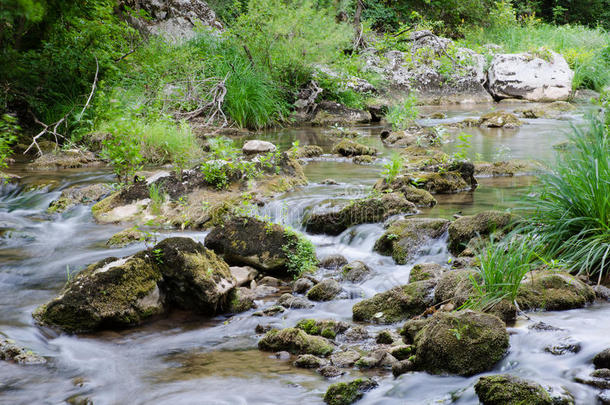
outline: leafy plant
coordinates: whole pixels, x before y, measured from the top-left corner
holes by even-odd
[[[9,114],[3,114],[0,118],[0,170],[7,167],[7,160],[11,153],[11,145],[17,141],[17,135],[21,129],[17,123],[17,119],[13,116]]]
[[[414,124],[418,116],[419,111],[417,107],[417,98],[414,93],[410,93],[401,103],[391,106],[386,116],[387,121],[392,124],[394,130],[403,130]]]
[[[389,184],[393,182],[395,178],[399,175],[404,165],[403,157],[398,153],[394,153],[391,158],[389,162],[383,165],[385,171],[382,171],[382,175],[385,176],[385,182]]]
[[[149,186],[149,194],[151,202],[151,210],[154,215],[159,215],[161,212],[161,208],[166,199],[166,195],[163,191],[161,187],[154,183]]]
[[[143,158],[140,151],[140,144],[139,140],[128,136],[123,133],[117,133],[112,135],[103,141],[102,157],[108,160],[112,166],[115,173],[120,183],[128,184],[136,171],[140,169]]]
[[[295,236],[294,240],[282,247],[282,248],[287,257],[287,264],[288,272],[296,278],[305,272],[314,271],[317,267],[318,262],[315,251],[315,248],[311,241],[291,230],[286,230],[287,235]]]
[[[201,169],[204,175],[205,181],[209,184],[215,187],[220,190],[226,188],[229,184],[229,176],[227,172],[227,163],[221,160],[210,160],[205,162],[201,165]]]
[[[468,151],[471,149],[472,145],[470,139],[472,135],[462,132],[457,136],[457,142],[456,147],[457,151],[453,155],[454,160],[463,161],[467,160],[468,155]]]

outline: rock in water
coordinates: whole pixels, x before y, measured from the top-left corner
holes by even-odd
[[[445,232],[450,222],[444,219],[430,218],[409,218],[405,219],[400,219],[392,223],[385,232],[375,243],[374,250],[383,255],[392,256],[396,263],[401,264],[405,264],[414,257],[424,243],[442,236]]]
[[[244,265],[251,266],[262,272],[282,276],[290,276],[290,256],[296,253],[296,247],[303,243],[302,237],[290,231],[279,225],[252,218],[234,217],[225,221],[224,225],[215,227],[207,236],[205,240],[205,245],[220,255],[231,265],[240,266]],[[309,252],[306,257],[300,258],[313,263],[317,263],[314,252]]]
[[[310,354],[320,356],[325,356],[329,354],[333,351],[333,347],[328,340],[322,337],[309,335],[301,329],[293,328],[288,328],[280,330],[273,329],[265,334],[265,336],[257,343],[260,350],[273,352],[282,351],[286,351],[295,354]]]
[[[595,293],[592,288],[568,273],[539,271],[535,271],[526,275],[520,286],[516,300],[520,308],[532,310],[547,310],[551,311],[581,308],[594,301],[595,297]]]
[[[329,386],[324,396],[324,402],[329,405],[349,405],[357,401],[363,397],[365,393],[377,387],[379,383],[369,378],[364,379],[360,378],[347,383],[336,383]]]
[[[265,141],[259,140],[250,140],[245,143],[242,148],[242,152],[246,155],[265,154],[271,152],[275,152],[277,148],[273,143]]]
[[[329,301],[333,299],[340,293],[342,289],[340,284],[336,280],[330,279],[325,279],[310,289],[307,293],[307,298],[313,301]]]
[[[107,196],[112,190],[112,186],[105,184],[91,184],[93,185],[81,186],[76,186],[63,190],[59,198],[51,203],[48,209],[49,212],[63,212],[79,204],[92,204]]]
[[[563,56],[551,51],[544,51],[542,56],[529,53],[513,54],[499,54],[494,56],[488,71],[489,90],[495,99],[510,98],[516,98],[534,101],[554,101],[567,100],[570,96],[572,89],[572,82],[574,74]]]
[[[235,281],[230,272],[228,265],[200,243],[188,238],[169,238],[156,245],[153,249],[140,252],[133,256],[120,259],[111,257],[89,266],[67,283],[60,295],[34,312],[34,317],[43,325],[55,326],[69,332],[84,332],[102,329],[120,328],[135,325],[172,307],[177,307],[212,316],[228,305],[229,295],[235,286]]]
[[[408,321],[403,329],[403,334],[416,345],[416,367],[435,374],[447,373],[468,376],[490,370],[504,357],[509,346],[509,337],[504,324],[498,317],[469,310],[453,312],[437,312],[431,317],[424,320],[416,320]]]
[[[523,404],[534,405],[551,405],[554,403],[550,395],[544,389],[541,385],[524,379],[509,375],[493,375],[491,376],[481,377],[475,385],[475,391],[480,401],[484,405],[519,405]]]
[[[36,364],[42,364],[46,363],[46,359],[36,354],[17,345],[13,341],[4,338],[0,336],[0,360],[10,361],[15,363],[27,365]]]
[[[456,255],[460,254],[468,245],[472,238],[487,236],[494,232],[500,232],[506,229],[516,220],[516,216],[509,213],[498,211],[485,211],[475,215],[460,217],[451,224],[448,229],[449,235],[449,243],[448,247],[450,252]]]
[[[610,369],[610,348],[608,348],[601,352],[596,355],[593,360],[593,364],[594,364],[596,369]]]

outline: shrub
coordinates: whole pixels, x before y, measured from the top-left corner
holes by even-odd
[[[288,272],[296,278],[306,272],[314,271],[317,267],[318,262],[313,243],[303,236],[291,230],[285,230],[289,234],[297,235],[296,241],[282,247],[287,257],[287,265]]]
[[[528,229],[539,234],[549,257],[563,260],[572,271],[579,274],[596,275],[601,279],[606,274],[610,260],[610,140],[608,136],[608,126],[602,117],[594,117],[587,129],[574,128],[570,138],[573,146],[558,158],[555,168],[549,173],[541,177],[541,193],[532,201],[535,209]]]
[[[140,143],[138,139],[130,136],[128,132],[117,132],[103,141],[102,157],[108,160],[112,167],[120,183],[128,184],[136,171],[140,169],[143,158],[140,151]]]
[[[394,153],[388,163],[384,164],[384,170],[382,174],[385,178],[386,184],[391,184],[394,180],[400,173],[403,167],[404,163],[402,156],[398,153]]]
[[[9,114],[3,114],[0,118],[0,170],[7,167],[7,160],[11,153],[11,145],[17,141],[17,135],[21,129],[20,128],[17,123],[17,119],[13,116]]]

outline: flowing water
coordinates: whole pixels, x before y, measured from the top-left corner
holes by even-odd
[[[13,171],[23,177],[19,186],[4,185],[0,194],[0,333],[50,359],[45,366],[22,366],[0,362],[0,404],[61,404],[75,398],[88,398],[95,404],[318,404],[329,383],[353,378],[361,373],[350,368],[347,375],[329,382],[314,371],[293,368],[290,361],[256,350],[255,326],[260,323],[285,328],[304,318],[351,320],[351,308],[358,300],[407,282],[413,263],[398,265],[372,251],[373,244],[383,231],[382,223],[354,226],[338,236],[308,235],[315,244],[319,256],[338,252],[351,260],[364,260],[374,271],[374,276],[361,284],[344,283],[344,298],[316,305],[313,309],[291,310],[274,317],[252,317],[252,310],[232,317],[201,318],[176,311],[167,318],[124,331],[73,336],[38,328],[30,315],[36,307],[54,297],[70,276],[88,264],[110,256],[126,256],[144,248],[142,244],[120,249],[109,249],[104,242],[124,227],[94,224],[89,207],[79,207],[58,216],[45,213],[49,204],[66,186],[113,181],[110,171],[103,169],[32,173],[17,164]],[[550,386],[564,386],[575,396],[577,404],[596,404],[596,390],[573,382],[573,376],[590,369],[591,356],[608,346],[610,305],[598,304],[579,310],[530,314],[531,320],[521,319],[510,330],[510,353],[492,372],[510,372]],[[361,141],[380,148],[383,157],[373,165],[359,166],[342,159],[327,158],[308,161],[305,170],[311,184],[277,198],[262,210],[274,220],[301,229],[300,221],[308,211],[362,196],[380,176],[381,166],[391,152],[379,142],[380,125],[360,127]],[[473,130],[471,155],[490,160],[501,158],[532,158],[552,163],[554,153],[552,145],[563,140],[571,125],[582,125],[586,107],[561,120],[530,120],[519,130]],[[380,387],[365,395],[362,404],[477,404],[473,388],[477,378],[434,376],[424,373],[409,373],[396,378],[380,373]],[[439,205],[420,215],[450,217],[456,213],[468,214],[491,208],[502,209],[522,207],[524,196],[535,190],[536,180],[532,177],[481,178],[476,192],[439,197]],[[262,134],[285,150],[297,139],[301,145],[318,144],[328,152],[333,142],[324,128],[291,128]],[[449,255],[443,238],[428,245],[415,262],[447,262]],[[429,125],[478,116],[493,106],[448,108],[447,119],[421,122]],[[582,351],[554,357],[543,348],[568,337],[581,343]],[[541,332],[527,329],[537,319],[563,329],[555,332]],[[206,232],[165,232],[162,236],[181,235],[204,241]],[[259,310],[276,302],[274,297],[258,301]],[[321,184],[327,177],[336,180],[336,185]],[[371,326],[371,336],[383,327]],[[449,143],[444,147],[451,153],[455,144]]]

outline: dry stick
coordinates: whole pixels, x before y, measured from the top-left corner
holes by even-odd
[[[47,133],[51,133],[54,137],[56,145],[58,145],[59,141],[58,137],[66,139],[65,136],[57,132],[58,127],[65,122],[68,116],[72,113],[73,109],[72,109],[61,118],[61,119],[54,123],[48,125],[40,121],[30,109],[29,112],[32,116],[35,122],[43,127],[42,131],[32,138],[32,142],[23,153],[25,155],[35,146],[38,151],[38,156],[42,156],[43,153],[37,141],[42,136]],[[90,102],[94,94],[97,83],[99,71],[99,63],[97,57],[95,57],[96,63],[96,71],[91,91],[86,103],[81,111],[80,116],[84,113]],[[52,126],[52,130],[48,130],[51,128]]]

